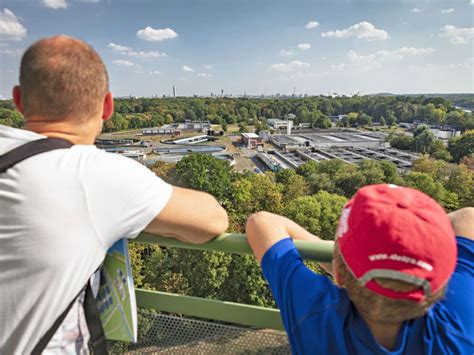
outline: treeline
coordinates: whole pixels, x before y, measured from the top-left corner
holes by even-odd
[[[285,215],[324,239],[333,240],[340,212],[345,202],[361,187],[368,184],[391,183],[417,188],[434,198],[448,211],[462,207],[474,205],[474,172],[463,164],[456,165],[424,156],[416,162],[411,172],[400,174],[393,163],[382,161],[364,161],[360,166],[350,165],[338,160],[330,160],[319,163],[309,162],[294,170],[285,170],[275,173],[256,174],[248,172],[236,173],[224,162],[207,155],[189,155],[176,164],[157,163],[152,169],[155,173],[171,183],[208,192],[215,196],[228,212],[230,219],[230,231],[243,233],[247,217],[252,213],[263,210]],[[263,306],[275,305],[257,264],[252,256],[243,256],[220,253],[194,251],[133,244],[131,250],[134,263],[134,277],[137,287]],[[322,272],[316,263],[310,265],[315,271]]]
[[[474,130],[465,131],[461,136],[450,139],[447,148],[440,140],[436,139],[434,134],[427,125],[419,125],[414,131],[412,136],[404,134],[396,134],[392,132],[387,139],[392,147],[403,150],[407,150],[426,154],[430,154],[431,157],[444,160],[448,162],[454,162],[458,163],[464,160],[465,165],[470,165],[469,161],[474,160]]]
[[[104,128],[106,132],[157,126],[174,122],[180,122],[186,119],[195,120],[208,120],[212,123],[225,125],[236,123],[254,124],[263,123],[270,118],[283,118],[289,114],[295,115],[295,123],[309,123],[316,128],[324,128],[330,125],[329,116],[352,114],[340,124],[347,126],[363,126],[377,123],[390,126],[400,122],[412,122],[417,121],[429,124],[453,126],[461,130],[474,129],[474,120],[473,115],[457,109],[451,100],[440,97],[385,96],[375,95],[371,96],[333,97],[320,96],[301,98],[220,98],[132,98],[123,98],[115,99],[115,113],[110,121],[106,122]],[[0,106],[0,124],[14,125],[19,123],[10,111],[14,109],[11,101],[1,101]]]

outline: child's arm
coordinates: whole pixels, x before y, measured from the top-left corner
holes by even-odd
[[[266,212],[259,212],[249,217],[246,226],[246,232],[249,243],[257,259],[260,262],[263,256],[268,249],[276,243],[281,240],[289,237],[296,240],[305,240],[319,242],[332,243],[329,241],[325,241],[307,231],[297,224],[289,219],[282,216]]]

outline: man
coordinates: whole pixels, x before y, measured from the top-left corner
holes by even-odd
[[[108,80],[105,66],[96,52],[83,42],[63,35],[40,40],[27,50],[22,59],[20,73],[20,85],[14,88],[13,97],[18,110],[24,114],[26,131],[0,125],[0,156],[27,142],[47,137],[63,138],[75,144],[69,149],[60,149],[37,155],[15,165],[0,176],[0,354],[29,354],[41,338],[84,286],[89,278],[101,264],[109,247],[122,238],[135,238],[142,230],[192,243],[203,243],[224,232],[228,226],[227,214],[213,197],[205,193],[174,187],[164,182],[143,166],[135,161],[96,149],[93,143],[101,131],[103,121],[111,117],[113,110],[113,98],[108,89]],[[67,335],[73,337],[72,348],[73,353],[87,353],[87,331],[83,323],[83,310],[79,304],[71,309],[68,319],[76,319]],[[63,339],[57,349],[47,349],[44,353],[65,352],[70,343]]]
[[[474,354],[474,208],[462,209],[448,216],[434,200],[419,191],[393,185],[373,185],[361,188],[343,210],[338,227],[333,256],[333,269],[338,287],[327,277],[315,274],[305,266],[291,239],[318,241],[316,237],[286,218],[265,212],[254,214],[247,222],[246,231],[250,244],[261,266],[279,308],[292,350],[296,354]],[[450,219],[458,236],[454,234]]]

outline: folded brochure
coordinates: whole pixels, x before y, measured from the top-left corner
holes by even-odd
[[[100,286],[96,300],[106,339],[133,342],[137,342],[137,313],[135,293],[128,250],[128,244],[127,239],[121,239],[112,246],[108,251],[102,267],[100,271]]]

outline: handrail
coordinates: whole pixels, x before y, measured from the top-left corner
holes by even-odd
[[[231,302],[221,301],[150,290],[136,289],[137,303],[138,307],[172,313],[218,321],[221,321],[260,328],[269,328],[279,330],[284,330],[280,317],[280,313],[278,309],[269,308]],[[146,233],[142,233],[137,237],[136,242],[156,244],[166,247],[170,247],[199,250],[231,253],[238,254],[253,254],[245,235],[228,233],[222,234],[215,239],[203,244],[193,244],[182,242],[172,238],[162,237]],[[294,244],[304,259],[322,262],[330,262],[332,258],[333,243],[302,241],[295,240]]]
[[[137,289],[136,292],[137,303],[141,308],[152,309],[171,313],[182,314],[191,317],[195,317],[261,328],[267,328],[279,330],[284,330],[278,309],[269,308],[225,301],[215,300],[202,298],[149,290]]]
[[[155,244],[162,246],[197,250],[201,250],[223,252],[239,254],[252,254],[252,251],[247,241],[246,235],[231,233],[224,233],[215,239],[203,244],[193,244],[187,243],[171,238],[162,237],[142,232],[136,240],[137,242]],[[303,259],[322,262],[330,262],[332,258],[333,243],[325,241],[323,242],[315,242],[298,240],[294,240],[294,244],[300,253]]]

